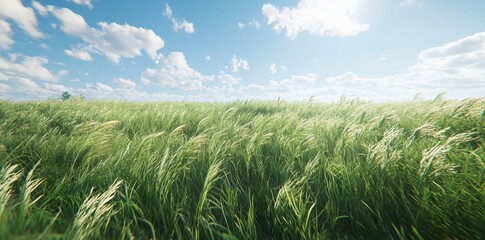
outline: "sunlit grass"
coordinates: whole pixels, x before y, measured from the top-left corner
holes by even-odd
[[[436,101],[379,104],[343,100],[335,104],[271,102],[195,103],[139,103],[69,100],[64,102],[55,100],[17,103],[0,100],[0,239],[64,238],[69,239],[150,239],[192,238],[209,239],[313,239],[317,238],[416,239],[482,239],[485,234],[485,99],[469,99],[461,101]]]

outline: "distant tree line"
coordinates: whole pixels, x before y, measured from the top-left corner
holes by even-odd
[[[82,94],[78,95],[80,96],[78,97],[73,96],[70,92],[66,91],[64,91],[61,95],[60,100],[65,101],[70,99],[77,98],[80,100],[85,100],[85,96]]]

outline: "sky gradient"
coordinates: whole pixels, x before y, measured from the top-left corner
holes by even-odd
[[[58,98],[64,90],[91,99],[117,99],[133,101],[231,101],[241,99],[270,99],[336,101],[342,96],[374,101],[410,101],[419,93],[421,98],[430,99],[442,92],[447,92],[446,98],[485,97],[485,1],[427,0],[325,0],[237,1],[218,0],[206,1],[173,0],[169,1],[155,0],[138,1],[118,0],[0,0],[0,100],[24,100]]]

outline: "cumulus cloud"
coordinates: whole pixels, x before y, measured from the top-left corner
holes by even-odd
[[[169,5],[167,4],[166,3],[166,8],[164,12],[164,16],[165,16],[172,22],[172,26],[175,31],[183,30],[187,33],[194,33],[195,31],[194,24],[190,22],[189,22],[184,19],[181,21],[173,17],[173,12]]]
[[[14,43],[14,41],[12,37],[13,36],[13,32],[8,22],[5,21],[0,19],[0,49],[3,50],[9,50],[10,48]]]
[[[238,99],[238,89],[236,85],[241,81],[241,78],[237,78],[229,74],[223,72],[219,72],[216,77],[210,76],[209,78],[214,80],[212,86],[203,86],[203,91],[191,92],[193,93],[176,94],[163,91],[156,91],[148,92],[137,88],[135,83],[129,79],[117,78],[113,79],[113,85],[109,86],[104,84],[100,85],[96,83],[88,83],[84,89],[72,89],[73,94],[83,94],[89,99],[119,99],[135,101],[226,101]],[[120,86],[118,83],[123,84],[127,86]],[[182,90],[188,90],[184,88],[178,88]]]
[[[400,89],[409,88],[413,85],[406,81],[406,78],[402,75],[394,75],[377,78],[367,77],[362,77],[352,72],[346,72],[340,75],[328,77],[325,82],[332,84],[334,86],[344,87],[361,88],[373,88],[379,91],[386,89]]]
[[[243,29],[245,26],[245,24],[240,22],[238,24],[239,29]]]
[[[168,56],[163,58],[158,64],[157,68],[153,69],[149,68],[142,73],[141,80],[145,85],[157,85],[169,88],[188,90],[199,90],[203,88],[202,81],[209,81],[213,80],[214,76],[206,76],[194,69],[190,67],[185,58],[185,55],[181,52],[171,52]]]
[[[114,78],[113,81],[113,83],[117,85],[117,87],[127,89],[135,89],[137,87],[136,83],[128,79],[122,78]]]
[[[19,98],[15,97],[15,93],[19,94],[17,93],[23,92],[24,96],[29,95],[30,95],[35,92],[35,90],[40,87],[33,81],[27,78],[13,77],[6,76],[0,73],[0,94],[1,92],[0,97],[2,99],[9,99],[7,100],[14,99],[14,100]]]
[[[38,84],[33,80],[23,77],[18,76],[6,75],[0,72],[0,99],[7,100],[21,100],[44,99],[51,98],[60,96],[60,93],[69,89],[64,86],[59,84],[50,83]]]
[[[239,69],[248,70],[250,69],[250,67],[247,60],[245,60],[241,58],[238,59],[234,54],[231,60],[232,70],[232,71],[236,73],[237,73]]]
[[[309,73],[304,75],[292,75],[291,77],[280,80],[270,80],[268,84],[264,85],[256,84],[251,84],[247,86],[242,87],[243,90],[251,90],[264,91],[268,93],[301,93],[303,89],[304,93],[306,89],[312,89],[314,85],[319,77],[316,73]]]
[[[47,98],[59,96],[61,92],[67,90],[67,88],[60,84],[56,83],[58,79],[68,75],[69,71],[62,69],[55,73],[45,67],[48,63],[48,59],[43,57],[34,57],[21,54],[10,54],[8,60],[0,55],[0,99],[15,100],[48,99]]]
[[[73,2],[78,5],[82,5],[86,6],[90,9],[93,9],[93,5],[91,0],[69,0],[67,1]]]
[[[87,89],[94,90],[102,92],[113,92],[114,90],[113,88],[105,84],[97,82],[98,83],[87,83],[86,86]]]
[[[412,65],[403,73],[381,77],[363,77],[351,72],[348,72],[338,76],[326,78],[326,82],[336,86],[354,88],[365,88],[378,94],[392,93],[392,96],[388,96],[389,99],[405,96],[411,97],[418,92],[424,92],[431,96],[444,91],[456,96],[478,97],[482,96],[485,91],[485,32],[480,32],[440,46],[427,49],[419,53],[416,64]]]
[[[216,78],[217,80],[224,85],[235,85],[239,83],[242,79],[243,78],[237,77],[233,77],[235,76],[226,73],[222,71],[216,76]]]
[[[357,97],[361,99],[380,101],[392,101],[411,100],[416,93],[422,91],[418,86],[411,82],[409,76],[405,74],[399,74],[381,77],[364,77],[352,72],[346,72],[340,75],[329,77],[326,79],[326,83],[328,83],[330,88],[339,89],[342,95],[349,97]]]
[[[74,49],[70,50],[66,49],[65,51],[64,49],[64,53],[69,56],[73,58],[79,59],[85,61],[92,61],[92,58],[89,52],[85,50],[79,49]]]
[[[295,75],[279,80],[271,80],[266,84],[251,84],[243,86],[238,90],[242,97],[243,98],[262,99],[266,100],[280,98],[288,100],[295,100],[297,101],[313,99],[319,101],[337,101],[344,95],[351,98],[357,98],[369,100],[383,101],[392,100],[398,100],[403,96],[415,94],[413,91],[388,92],[381,93],[383,92],[376,91],[376,88],[368,88],[352,86],[349,86],[345,84],[335,84],[324,81],[320,81],[321,78],[316,74],[312,73],[300,75]]]
[[[34,12],[32,8],[26,7],[23,4],[21,0],[0,0],[0,50],[9,50],[10,48],[15,42],[13,39],[13,31],[9,21],[14,23],[30,36],[36,38],[43,38],[44,34],[38,30],[37,25],[37,19]]]
[[[308,74],[296,75],[292,75],[289,77],[278,80],[271,80],[266,84],[252,84],[241,86],[238,92],[245,98],[268,99],[272,99],[281,98],[289,100],[299,100],[308,99],[314,95],[318,95],[318,100],[325,100],[334,99],[339,93],[338,88],[322,87],[317,74],[313,73],[306,73]]]
[[[290,78],[281,80],[282,81],[278,84],[291,91],[294,89],[303,88],[312,84],[315,83],[319,76],[317,74],[313,73],[309,73],[305,75],[294,75]]]
[[[295,8],[285,7],[281,9],[271,4],[264,4],[262,8],[262,13],[266,16],[268,25],[273,24],[273,29],[279,32],[286,30],[286,36],[293,39],[301,32],[305,31],[320,36],[340,37],[347,36],[353,36],[369,29],[369,25],[360,22],[356,16],[356,12],[361,0],[300,0]]]
[[[14,22],[28,34],[32,37],[37,38],[41,38],[45,36],[37,29],[37,20],[34,12],[32,8],[26,7],[23,4],[21,0],[0,0],[0,20],[9,20]]]
[[[20,54],[10,54],[10,59],[6,59],[0,56],[0,72],[5,76],[11,78],[17,78],[17,77],[29,79],[34,79],[53,82],[57,81],[57,79],[51,71],[47,69],[44,65],[48,64],[48,59],[43,57],[35,57],[27,56]]]
[[[193,33],[195,31],[194,28],[193,23],[188,22],[185,20],[181,21],[183,22],[175,21],[173,23],[173,29],[176,31],[183,30],[187,33]]]
[[[362,79],[359,78],[356,73],[350,72],[345,72],[344,74],[336,76],[329,77],[325,80],[329,83],[341,85],[362,85]]]
[[[121,58],[130,58],[141,55],[143,50],[153,58],[157,55],[158,50],[164,46],[163,40],[154,32],[149,29],[134,27],[127,24],[122,25],[115,23],[98,22],[99,29],[93,28],[86,23],[83,17],[66,8],[59,8],[48,5],[47,10],[61,22],[61,30],[67,34],[72,36],[81,38],[93,52],[98,52],[104,55],[114,63],[119,63]],[[72,50],[70,55],[76,55]],[[84,58],[88,59],[87,55],[84,54]]]
[[[420,79],[431,86],[442,85],[467,87],[480,86],[485,86],[485,32],[481,32],[443,45],[438,47],[434,47],[423,51],[419,54],[417,63],[409,68],[409,73],[414,77]]]
[[[63,85],[59,84],[45,83],[44,82],[43,87],[44,89],[55,92],[60,93],[67,91],[69,91],[69,89]]]

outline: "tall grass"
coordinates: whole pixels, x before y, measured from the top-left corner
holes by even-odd
[[[456,239],[484,239],[485,233],[485,99],[468,99],[461,101],[448,101],[438,98],[432,101],[378,104],[344,99],[334,104],[243,101],[228,103],[140,103],[72,100],[66,101],[0,102],[0,239],[233,239]]]

